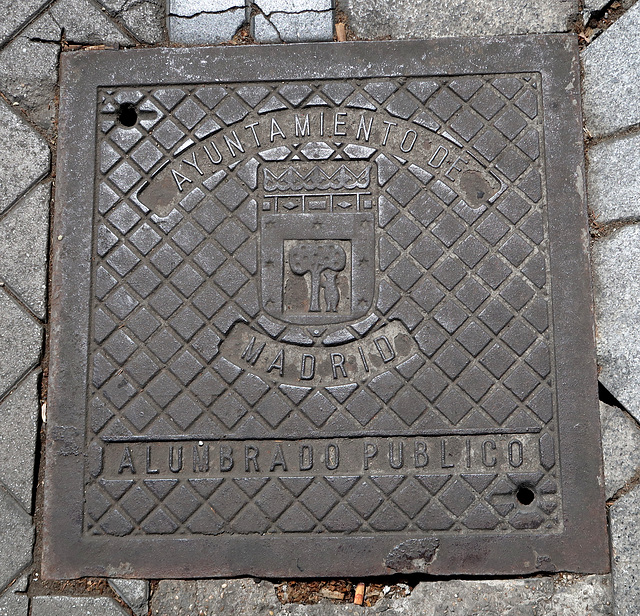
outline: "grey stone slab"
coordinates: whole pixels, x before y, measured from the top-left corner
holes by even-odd
[[[49,183],[37,186],[18,202],[4,217],[0,218],[0,237],[4,238],[0,246],[0,278],[34,313],[40,320],[46,317],[46,293],[47,255],[49,220],[49,203],[51,188]]]
[[[300,13],[310,11],[327,11],[333,9],[333,0],[254,0],[253,4],[262,12],[267,15],[275,12],[292,13]]]
[[[32,17],[45,5],[47,4],[47,0],[2,0],[0,3],[0,8],[3,17],[0,23],[0,45],[10,39],[11,35]]]
[[[33,184],[48,172],[50,163],[50,155],[49,148],[45,140],[38,134],[23,120],[16,115],[7,104],[0,100],[0,214],[4,211]]]
[[[231,616],[335,616],[360,615],[367,616],[375,614],[415,616],[533,616],[567,616],[572,615],[613,616],[611,576],[587,576],[561,575],[553,577],[513,580],[480,581],[458,580],[419,583],[407,597],[384,596],[373,607],[362,607],[347,603],[337,604],[324,600],[312,605],[281,604],[277,598],[273,584],[245,579],[191,582],[187,581],[165,580],[160,582],[151,602],[151,614],[166,616],[197,616],[201,614],[223,614]]]
[[[626,413],[618,408],[600,403],[603,449],[605,488],[605,493],[607,500],[612,497],[635,477],[640,469],[640,461],[637,454],[640,449],[640,429],[637,423]]]
[[[602,10],[610,2],[607,0],[584,0],[584,10],[591,13]]]
[[[637,351],[640,346],[640,318],[637,308],[637,299],[640,295],[640,225],[628,225],[593,243],[592,254],[597,330],[597,348],[600,370],[599,379],[614,396],[636,419],[640,421],[640,356]]]
[[[29,600],[25,592],[28,584],[28,577],[26,574],[9,586],[0,597],[0,616],[28,616]]]
[[[610,508],[610,520],[612,555],[612,569],[616,608],[616,616],[635,616],[640,610],[640,553],[638,549],[640,542],[640,528],[638,524],[638,513],[640,509],[640,485],[636,487],[616,501]]]
[[[148,611],[149,589],[149,582],[145,580],[119,579],[109,579],[108,582],[111,587],[120,597],[133,611],[136,616],[141,616],[146,615]]]
[[[244,0],[168,0],[167,9],[169,15],[188,17],[196,16],[200,13],[219,13],[227,11],[231,9],[244,8],[245,4]]]
[[[583,110],[587,128],[594,137],[598,137],[614,133],[640,123],[640,83],[637,78],[637,67],[640,63],[640,4],[636,3],[619,19],[600,36],[593,41],[582,54],[584,71],[583,90]]]
[[[588,185],[588,204],[598,223],[606,223],[618,220],[640,220],[640,166],[637,155],[640,144],[640,135],[629,136],[602,141],[589,148]]]
[[[259,0],[253,4],[259,9],[259,13],[255,13],[251,20],[251,27],[252,35],[257,41],[263,43],[282,42],[326,41],[333,40],[334,17],[332,0],[287,0],[283,2],[270,0]]]
[[[259,14],[252,18],[252,33],[257,42],[295,42],[328,41],[333,40],[333,31],[334,27],[332,11],[324,11],[318,12],[306,11],[298,13],[274,12],[267,17]]]
[[[53,132],[56,109],[54,98],[57,90],[59,46],[62,29],[53,19],[49,13],[45,14],[0,52],[0,88],[10,101],[19,104],[33,122],[48,132]]]
[[[539,572],[554,568],[603,573],[608,567],[595,360],[582,174],[582,134],[578,116],[578,50],[572,36],[403,42],[112,51],[64,54],[61,115],[75,120],[61,125],[58,156],[54,258],[45,511],[44,572],[59,577],[105,572],[136,577],[258,575],[264,576],[367,575],[414,571],[444,574]],[[495,176],[479,159],[496,160]]]
[[[613,576],[615,616],[637,616],[640,609],[640,593],[638,590],[640,586],[640,563],[636,562],[631,562],[621,561],[613,563]]]
[[[105,8],[110,16],[120,20],[131,34],[140,42],[150,44],[162,42],[166,38],[165,27],[165,4],[163,0],[98,0]]]
[[[256,41],[267,43],[275,43],[282,42],[279,33],[272,23],[262,14],[257,14],[251,17],[251,34]]]
[[[424,38],[455,36],[473,36],[557,32],[570,30],[570,23],[578,12],[578,2],[574,0],[563,2],[549,2],[545,0],[509,0],[501,3],[499,7],[490,0],[429,0],[418,3],[413,0],[373,0],[367,3],[356,0],[346,0],[339,4],[349,17],[349,24],[356,35],[365,38],[378,38],[389,37],[393,39]]]
[[[31,518],[20,506],[4,489],[0,486],[0,527],[2,531],[0,535],[0,591],[4,589],[25,567],[31,563],[34,537],[34,530]]]
[[[39,407],[38,373],[34,373],[21,383],[19,388],[15,391],[0,404],[0,480],[9,490],[27,512],[32,512],[32,499],[36,438]]]
[[[4,396],[14,385],[20,377],[37,364],[41,354],[42,346],[42,327],[19,306],[7,293],[4,289],[0,289],[0,396]]]
[[[96,44],[117,45],[133,45],[133,40],[127,36],[101,11],[89,0],[59,0],[50,8],[50,13],[56,22],[64,29],[66,41],[70,44],[92,45]]]
[[[79,597],[57,596],[37,596],[31,598],[31,616],[128,616],[126,611],[112,598],[102,597]]]
[[[200,13],[193,17],[182,17],[169,15],[168,20],[169,39],[171,42],[189,45],[216,44],[230,40],[245,22],[246,18],[246,12],[244,8],[238,8],[219,13]]]

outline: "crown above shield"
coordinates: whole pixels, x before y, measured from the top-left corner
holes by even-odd
[[[278,176],[268,169],[264,168],[264,188],[266,192],[281,191],[288,192],[292,191],[296,192],[302,190],[344,190],[363,189],[369,187],[371,165],[367,165],[362,171],[353,172],[346,164],[342,164],[331,174],[326,173],[322,168],[316,165],[307,173],[303,175],[298,170],[291,166],[287,168]]]

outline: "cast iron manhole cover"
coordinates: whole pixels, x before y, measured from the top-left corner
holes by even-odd
[[[442,574],[501,574],[556,570],[603,571],[608,565],[603,503],[583,176],[577,48],[571,36],[525,38],[153,50],[64,54],[57,183],[46,487],[45,574],[54,577],[101,575],[153,578],[248,574],[260,576],[349,576],[414,571]]]

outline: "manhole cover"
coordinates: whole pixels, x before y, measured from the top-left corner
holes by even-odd
[[[603,503],[583,177],[577,49],[572,37],[550,37],[399,43],[367,43],[64,54],[56,209],[47,462],[45,568],[46,576],[125,575],[150,578],[250,574],[260,576],[348,576],[420,571],[438,574],[500,574],[555,570],[604,571],[608,565]]]

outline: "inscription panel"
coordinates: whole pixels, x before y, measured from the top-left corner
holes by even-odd
[[[494,537],[563,537],[568,513],[560,464],[562,450],[559,396],[576,385],[559,379],[557,310],[552,286],[553,256],[548,132],[554,124],[545,117],[545,71],[505,66],[500,70],[358,75],[297,80],[268,79],[185,80],[141,86],[95,83],[92,106],[95,155],[87,303],[86,419],[77,435],[84,452],[80,534],[85,540],[145,546],[158,539],[211,540],[211,550],[237,540],[258,543],[265,538],[300,547],[322,540],[379,542],[384,553],[408,540],[434,545],[462,536],[492,543]],[[224,558],[206,572],[251,572],[249,562],[232,565]],[[369,561],[361,572],[393,571],[395,558]],[[305,575],[280,560],[270,570]]]

